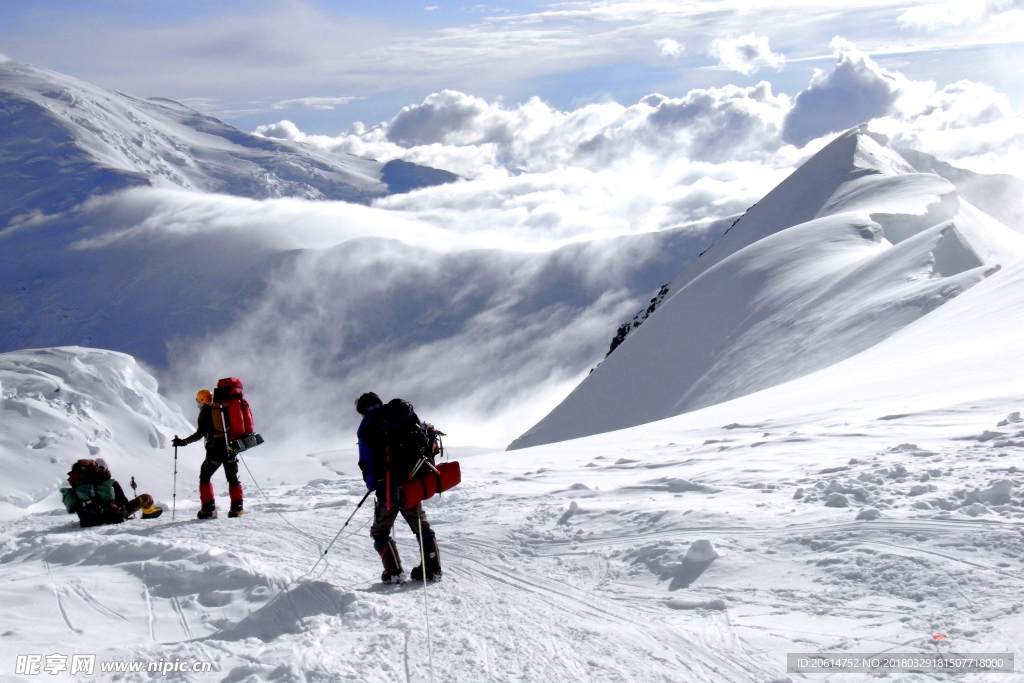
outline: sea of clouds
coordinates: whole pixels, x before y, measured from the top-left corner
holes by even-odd
[[[940,88],[881,67],[846,39],[834,39],[834,66],[818,72],[796,97],[774,92],[770,83],[693,90],[679,97],[650,94],[632,105],[603,101],[563,112],[536,98],[513,105],[445,89],[375,125],[357,124],[338,136],[308,135],[287,119],[257,128],[260,135],[292,140],[330,151],[414,162],[455,172],[465,180],[380,199],[369,207],[288,199],[262,201],[146,188],[92,201],[83,209],[96,229],[77,245],[83,251],[165,242],[187,250],[201,235],[230,234],[279,257],[256,276],[251,298],[239,297],[237,317],[173,334],[161,379],[182,405],[214,378],[231,374],[246,378],[265,429],[297,451],[351,445],[356,417],[350,403],[362,390],[412,399],[427,418],[448,429],[455,443],[503,446],[550,410],[603,356],[615,330],[749,207],[840,131],[866,121],[898,147],[914,148],[978,172],[1020,172],[1024,153],[1024,113],[1012,111],[1006,96],[983,84],[963,81]],[[786,67],[766,42],[750,34],[716,46],[722,64],[739,72]],[[665,38],[658,48],[679,55],[684,47]]]

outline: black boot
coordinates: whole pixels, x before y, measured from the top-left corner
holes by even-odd
[[[197,519],[209,519],[217,517],[216,505],[214,500],[203,502],[202,509],[197,514]]]
[[[242,500],[232,500],[231,503],[230,509],[228,513],[228,518],[234,518],[242,516],[244,513]]]
[[[393,539],[389,539],[386,545],[381,549],[380,554],[384,568],[381,577],[381,581],[386,584],[399,583],[403,581],[403,572],[399,555]]]
[[[440,563],[440,554],[435,537],[423,540],[423,553],[426,559],[426,579],[429,581],[440,581],[443,575]],[[418,565],[411,570],[410,575],[412,580],[422,581],[424,573],[422,565]]]

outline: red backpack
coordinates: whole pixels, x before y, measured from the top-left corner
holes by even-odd
[[[110,471],[100,465],[94,460],[82,459],[75,462],[68,474],[68,479],[70,484],[73,488],[82,485],[94,485],[103,483],[111,478]]]
[[[241,379],[231,377],[218,380],[214,393],[214,404],[220,407],[225,423],[227,438],[229,447],[236,451],[242,451],[263,443],[263,438],[259,435],[254,433],[252,414],[248,403],[243,396],[243,387]]]

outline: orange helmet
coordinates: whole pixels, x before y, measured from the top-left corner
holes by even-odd
[[[196,397],[196,401],[201,404],[213,404],[213,396],[212,392],[206,389],[203,389],[198,392]]]

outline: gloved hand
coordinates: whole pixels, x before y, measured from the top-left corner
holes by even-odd
[[[187,445],[186,440],[176,437],[172,441],[172,447],[179,447]]]

